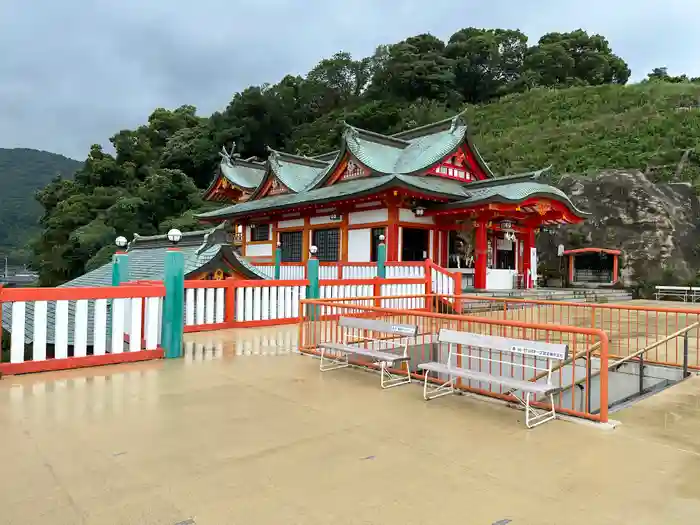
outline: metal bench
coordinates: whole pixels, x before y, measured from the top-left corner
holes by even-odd
[[[456,378],[460,378],[503,386],[508,394],[518,391],[525,393],[525,402],[518,395],[517,400],[525,407],[527,428],[531,428],[556,418],[554,394],[561,388],[552,384],[552,370],[555,361],[567,359],[568,345],[517,339],[464,332],[446,329],[441,329],[438,335],[438,343],[449,345],[445,362],[428,362],[417,365],[425,373],[423,397],[427,400],[456,392],[455,383]],[[544,411],[531,407],[531,398],[532,394],[550,397],[551,410]],[[435,387],[429,388],[429,373],[441,374],[448,379]],[[533,376],[540,370],[543,376],[539,382],[528,381],[525,374],[528,370],[533,372]],[[464,363],[478,364],[479,369],[463,368]],[[481,367],[482,362],[497,364],[495,366]],[[497,371],[497,375],[489,372],[492,370]]]
[[[341,317],[338,325],[344,329],[344,343],[338,343],[327,342],[319,344],[320,356],[320,370],[324,372],[350,366],[350,356],[357,356],[367,358],[369,362],[380,366],[380,386],[385,389],[411,382],[408,349],[409,339],[417,336],[418,329],[417,325],[395,324],[377,320],[346,317]],[[391,373],[390,369],[395,362],[399,363],[406,368],[406,376]],[[376,337],[368,337],[367,333],[375,333]],[[355,331],[361,332],[356,336]]]
[[[666,297],[679,298],[686,302],[691,294],[691,288],[687,286],[673,286],[659,285],[654,288],[656,288],[655,297],[657,301],[662,297]]]

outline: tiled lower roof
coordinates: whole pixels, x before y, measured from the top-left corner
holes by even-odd
[[[287,194],[241,203],[198,215],[198,219],[217,220],[225,218],[263,210],[268,211],[287,208],[296,205],[317,203],[336,200],[344,197],[366,193],[396,186],[411,187],[421,191],[454,199],[466,198],[469,190],[460,182],[432,176],[390,175],[376,177],[368,177],[352,181],[344,182],[297,194]]]

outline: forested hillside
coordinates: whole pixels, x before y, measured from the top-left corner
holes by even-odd
[[[584,172],[607,168],[640,168],[666,178],[696,179],[700,138],[698,78],[670,77],[662,67],[654,70],[644,84],[625,86],[631,72],[624,60],[613,53],[604,37],[579,31],[547,34],[532,46],[520,31],[465,28],[444,41],[427,34],[377,49],[372,57],[356,59],[344,52],[323,60],[305,76],[285,76],[279,83],[250,87],[234,95],[224,110],[207,117],[197,116],[195,107],[185,106],[174,110],[158,109],[138,129],[118,131],[111,139],[117,154],[109,155],[94,145],[76,179],[52,182],[37,196],[44,208],[42,235],[33,243],[34,263],[44,285],[56,285],[109,260],[116,235],[151,234],[173,226],[196,227],[191,213],[203,207],[199,191],[209,183],[218,162],[221,146],[234,142],[241,156],[266,156],[266,146],[310,156],[336,148],[343,122],[385,134],[433,122],[467,108],[475,138],[485,158],[498,173],[536,169],[553,163],[556,172]]]
[[[57,154],[29,149],[0,149],[0,255],[10,257],[11,262],[22,263],[29,256],[23,248],[32,236],[40,232],[39,221],[43,208],[34,198],[35,192],[41,189],[59,175],[70,179],[82,163]]]

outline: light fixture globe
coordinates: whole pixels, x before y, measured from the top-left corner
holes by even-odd
[[[379,237],[380,242],[384,242],[385,240],[385,235],[381,234]]]
[[[281,248],[282,244],[282,243],[278,241],[276,245],[278,247],[276,248]]]
[[[167,234],[167,237],[170,242],[175,245],[179,243],[182,237],[182,232],[178,229],[172,228],[174,229],[169,230]]]
[[[318,248],[314,245],[312,245],[309,250],[312,255],[314,255],[318,252]]]
[[[128,243],[127,239],[123,236],[119,236],[115,239],[115,243],[118,248],[122,248],[126,247]]]

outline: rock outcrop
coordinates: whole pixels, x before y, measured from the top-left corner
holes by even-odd
[[[624,252],[621,267],[624,284],[647,283],[666,281],[682,283],[695,278],[700,266],[700,206],[695,189],[689,183],[654,183],[640,171],[604,171],[595,177],[566,175],[554,183],[569,195],[579,208],[590,213],[590,218],[580,225],[561,227],[552,234],[542,233],[538,236],[538,248],[542,262],[551,267],[561,267],[556,260],[557,245],[562,244],[567,248],[594,247],[620,249]]]

